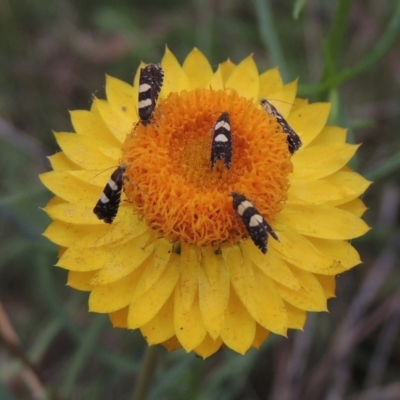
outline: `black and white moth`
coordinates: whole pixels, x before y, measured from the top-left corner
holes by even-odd
[[[252,202],[243,195],[233,192],[229,194],[233,199],[233,206],[236,212],[239,216],[244,224],[246,229],[255,245],[265,254],[267,251],[268,233],[276,240],[280,241],[272,228],[253,205]]]
[[[292,129],[288,123],[284,118],[273,105],[266,100],[263,97],[260,101],[261,106],[268,112],[268,114],[276,118],[277,122],[281,125],[283,131],[287,136],[287,141],[289,150],[291,154],[292,154],[301,147],[302,143],[300,138],[296,132]]]
[[[213,129],[213,133],[211,155],[211,168],[213,168],[218,160],[222,160],[226,168],[230,169],[232,157],[232,138],[230,121],[228,112],[223,112],[217,120],[215,124]]]
[[[141,69],[140,72],[138,96],[138,111],[140,120],[144,126],[149,124],[149,123],[159,95],[164,79],[164,73],[161,64],[149,64]]]
[[[104,222],[111,224],[115,218],[118,211],[121,198],[121,193],[123,185],[124,174],[126,169],[126,165],[120,165],[112,174],[106,185],[100,198],[94,207],[93,211],[100,220],[104,220]]]

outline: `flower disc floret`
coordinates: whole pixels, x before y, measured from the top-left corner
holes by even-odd
[[[234,212],[229,192],[245,193],[268,221],[272,221],[281,208],[289,185],[288,175],[292,168],[285,135],[280,131],[277,122],[251,100],[242,97],[234,90],[228,90],[197,89],[175,93],[160,101],[151,125],[145,126],[139,123],[127,138],[123,147],[122,163],[127,166],[125,192],[138,213],[159,235],[172,241],[179,240],[200,246],[210,245],[217,246],[225,242],[234,243],[247,236],[245,228]],[[230,117],[233,140],[233,155],[232,165],[229,170],[220,162],[212,169],[210,163],[213,129],[216,119],[225,111]]]

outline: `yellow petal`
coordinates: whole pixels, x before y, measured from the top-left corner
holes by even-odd
[[[259,349],[261,345],[265,342],[268,337],[270,333],[269,331],[260,325],[258,324],[256,324],[256,332],[254,340],[251,346],[252,347]]]
[[[93,212],[93,208],[94,204],[76,203],[78,204],[68,203],[55,204],[57,205],[51,206],[47,205],[43,210],[54,220],[59,220],[64,222],[78,224],[98,225],[102,225],[105,223],[98,219]]]
[[[137,91],[130,85],[122,81],[108,75],[106,77],[106,96],[110,106],[121,111],[129,117],[127,118],[133,121],[137,119],[137,106],[138,98]]]
[[[266,71],[260,75],[259,79],[260,85],[258,98],[266,98],[270,97],[270,94],[279,91],[283,86],[283,81],[279,72],[278,66]]]
[[[95,205],[99,197],[98,188],[95,186],[86,184],[79,180],[71,176],[68,172],[60,171],[51,171],[39,175],[40,179],[45,186],[57,196],[69,202],[85,202]]]
[[[92,285],[101,285],[115,282],[128,275],[138,268],[144,269],[149,265],[145,262],[152,254],[154,250],[154,246],[152,245],[145,247],[144,246],[148,239],[150,233],[146,233],[120,246],[108,248],[110,253],[113,253],[113,257],[105,263],[103,267],[96,275],[91,282]],[[92,249],[93,253],[97,253],[100,248],[98,249]]]
[[[269,94],[267,99],[272,105],[276,107],[280,114],[286,119],[288,115],[292,108],[296,95],[297,91],[298,81],[296,80],[284,86],[278,90]]]
[[[303,330],[306,320],[307,312],[296,307],[289,303],[285,302],[285,306],[288,314],[288,327],[292,329],[296,329]]]
[[[335,126],[325,126],[317,137],[312,141],[310,145],[317,145],[337,143],[346,143],[347,129],[342,128]]]
[[[304,180],[292,180],[291,185],[288,191],[288,195],[287,204],[319,205],[328,203],[329,204],[339,202],[344,198],[353,194],[354,192],[352,189],[344,186],[340,186],[326,180],[319,180],[314,181]]]
[[[181,285],[177,285],[175,289],[174,304],[174,321],[175,333],[183,348],[188,352],[199,346],[205,338],[207,332],[202,319],[199,304],[199,299],[196,295],[189,311],[185,311],[182,301]]]
[[[353,156],[357,150],[358,146],[347,144],[329,144],[325,145],[321,145],[311,146],[298,152],[292,157],[293,169],[292,179],[316,180],[332,174],[342,168]],[[309,163],[311,159],[313,163]]]
[[[46,205],[46,207],[50,208],[59,204],[66,204],[65,200],[62,199],[57,196],[53,196]]]
[[[97,286],[92,289],[89,299],[89,309],[91,312],[106,313],[113,312],[125,307],[129,304],[143,270],[142,268],[138,268],[128,276],[116,282],[110,284]]]
[[[106,227],[106,231],[100,227],[92,228],[92,232],[80,240],[76,245],[79,247],[97,247],[121,245],[138,237],[146,232],[150,233],[145,222],[139,219],[137,215],[133,214],[131,209],[128,207],[120,207],[122,218],[118,218],[111,224],[104,224]],[[137,245],[141,246],[145,244],[149,235],[148,234],[144,240],[140,241]]]
[[[191,307],[196,293],[197,293],[200,262],[199,254],[194,247],[185,243],[181,243],[181,275],[180,282],[182,298],[182,304],[185,311],[188,311]]]
[[[297,109],[302,108],[308,105],[309,105],[309,103],[308,99],[296,98],[293,103],[291,110],[291,112],[295,112]]]
[[[87,184],[93,185],[97,187],[98,195],[99,199],[111,175],[117,168],[118,161],[113,167],[105,170],[104,169],[100,170],[87,170],[67,171],[67,173],[76,178],[82,181]]]
[[[109,313],[109,317],[114,328],[127,328],[127,319],[128,307],[125,307],[125,308]]]
[[[200,308],[204,324],[210,336],[214,340],[218,337],[224,320],[229,298],[230,281],[229,276],[225,268],[223,258],[219,255],[215,255],[213,251],[209,250],[202,250],[202,265],[199,271],[199,294]]]
[[[266,254],[261,253],[251,240],[246,240],[239,243],[244,257],[248,257],[256,266],[268,276],[283,285],[295,290],[299,289],[300,287],[292,272],[285,262],[278,256],[272,248],[268,249],[268,253]]]
[[[96,142],[85,136],[69,133],[55,133],[55,135],[57,142],[65,154],[70,160],[84,169],[103,170],[111,167],[116,166],[116,160],[111,159],[99,151],[96,147]]]
[[[288,204],[311,204],[316,205],[320,204],[335,205],[346,203],[361,195],[371,183],[357,173],[344,171],[338,171],[333,174],[320,180],[315,181],[299,180],[292,180],[291,185],[288,191]]]
[[[119,147],[112,147],[98,146],[98,149],[105,155],[111,159],[115,160],[119,160],[121,156],[121,148]]]
[[[287,327],[287,316],[285,307],[280,295],[276,290],[274,282],[259,270],[246,263],[246,259],[244,259],[244,274],[249,290],[252,294],[252,306],[248,310],[252,316],[259,324],[272,332],[283,335],[286,335]]]
[[[43,235],[53,242],[61,246],[70,247],[78,243],[86,236],[93,232],[94,227],[91,225],[78,225],[71,223],[72,224],[59,221],[53,221],[46,230]],[[100,232],[104,235],[107,231],[109,227],[105,223],[104,226],[100,226],[96,227],[96,231]]]
[[[162,65],[165,72],[164,81],[161,92],[165,98],[169,93],[174,92],[180,93],[183,90],[190,90],[191,86],[188,78],[185,72],[180,65],[176,58],[166,46],[165,53],[162,60]]]
[[[145,263],[146,263],[145,270],[141,278],[138,289],[135,293],[134,301],[137,301],[137,298],[145,295],[143,294],[156,283],[160,280],[160,277],[163,273],[168,264],[171,269],[172,267],[169,262],[171,256],[172,246],[166,239],[160,237],[154,244],[154,250],[151,257],[148,258]],[[179,267],[180,257],[176,258],[175,256],[171,258],[172,264],[175,269],[175,263],[178,263]],[[176,278],[178,279],[179,275]]]
[[[224,86],[223,78],[220,66],[215,73],[214,73],[210,79],[210,80],[206,85],[206,87],[211,89],[215,91],[220,90],[221,90],[225,87]]]
[[[367,209],[367,208],[361,199],[355,199],[347,203],[343,204],[337,207],[352,214],[359,218],[364,214]]]
[[[254,320],[250,315],[236,294],[234,290],[231,290],[229,302],[225,319],[221,331],[221,338],[226,345],[240,354],[245,354],[252,344],[254,340],[256,331],[256,324]]]
[[[177,337],[175,336],[172,337],[161,344],[169,351],[177,350],[182,348],[182,346]]]
[[[336,277],[334,276],[315,274],[316,279],[318,280],[320,284],[324,291],[325,295],[327,299],[335,297],[336,281],[335,282]]]
[[[243,260],[242,253],[238,245],[235,245],[231,247],[222,247],[222,253],[225,263],[225,265],[229,273],[231,278],[231,282],[236,292],[239,296],[247,308],[248,306],[249,300],[251,297],[251,293],[248,293],[247,283],[246,283],[243,271]]]
[[[331,107],[330,103],[315,103],[295,110],[288,116],[287,121],[292,128],[301,138],[303,146],[307,146],[323,129],[327,121]]]
[[[188,78],[192,89],[201,88],[206,88],[208,83],[213,75],[212,69],[207,59],[202,52],[195,48],[188,54],[185,60],[182,67]]]
[[[90,281],[96,272],[97,271],[82,272],[70,271],[69,270],[68,275],[67,285],[75,289],[84,291],[88,291],[92,290],[92,286],[90,285]]]
[[[173,309],[174,305],[173,300],[174,296],[171,295],[164,304],[157,314],[147,323],[140,328],[143,335],[149,345],[152,345],[162,343],[173,337],[175,334],[173,319]]]
[[[175,254],[172,254],[167,266],[160,277],[151,288],[146,291],[142,290],[143,282],[143,278],[138,284],[129,308],[128,321],[128,326],[133,329],[143,326],[151,321],[161,309],[167,301],[174,289],[178,280],[180,271],[179,264],[179,255]],[[172,331],[171,335],[159,341],[158,344],[169,338],[174,332]],[[171,326],[173,320],[172,313],[169,316]]]
[[[236,64],[235,64],[229,59],[224,62],[219,64],[219,68],[218,68],[221,72],[222,77],[224,85],[228,80],[228,79],[236,67]]]
[[[343,268],[347,270],[361,263],[361,261],[358,253],[349,242],[345,241],[337,240],[330,240],[314,238],[307,238],[311,242],[318,252],[328,257],[336,260],[340,262]]]
[[[353,171],[345,171],[341,170],[327,177],[326,180],[333,184],[341,187],[346,189],[346,193],[340,201],[330,202],[331,205],[337,205],[341,204],[346,203],[360,196],[370,186],[372,182],[367,180],[359,174]]]
[[[73,163],[63,152],[59,152],[51,156],[48,156],[52,169],[55,171],[76,170],[80,168],[77,164]]]
[[[112,135],[110,131],[100,117],[94,113],[84,110],[76,110],[74,111],[70,111],[71,121],[75,131],[77,134],[82,135],[93,140],[97,147],[103,146],[106,147],[110,146],[115,147],[120,146],[120,144]]]
[[[218,338],[214,340],[210,335],[206,335],[206,336],[201,344],[194,349],[195,353],[204,359],[210,356],[219,350],[223,342],[222,342],[221,338],[218,337]]]
[[[259,90],[259,77],[257,67],[254,61],[253,56],[250,56],[245,59],[238,65],[234,69],[226,82],[225,87],[235,89],[240,95],[245,97],[249,99],[254,99],[255,103],[258,99],[257,98]]]
[[[291,205],[286,205],[279,215],[277,219],[281,223],[286,224],[301,234],[313,237],[337,240],[343,240],[350,239],[361,236],[366,233],[370,229],[364,221],[350,213],[335,207],[325,206]]]
[[[121,143],[125,141],[126,136],[133,130],[138,119],[134,119],[129,116],[123,111],[119,109],[113,107],[106,101],[95,98],[93,102],[93,111],[100,115],[105,124],[117,141]],[[96,169],[94,168],[86,168],[89,169]]]
[[[56,266],[67,269],[72,271],[83,272],[98,270],[104,267],[104,265],[111,261],[114,255],[114,251],[118,251],[120,248],[113,248],[112,252],[108,248],[106,249],[102,248],[98,249],[94,252],[93,249],[85,249],[74,247],[70,247],[62,254],[61,258],[57,262]]]
[[[275,333],[285,335],[287,327],[287,321],[286,312],[282,300],[276,290],[272,281],[264,274],[256,268],[251,265],[249,259],[241,258],[240,250],[238,246],[230,248],[223,248],[222,250],[225,263],[231,277],[231,281],[236,293],[245,307],[253,318],[261,325]]]
[[[277,290],[284,300],[289,303],[302,310],[309,311],[327,311],[326,297],[322,288],[319,282],[312,273],[293,267],[292,268],[293,272],[299,281],[302,287],[300,290],[296,291],[291,290],[279,284],[276,284]]]
[[[276,221],[275,230],[279,238],[279,242],[271,239],[270,245],[284,260],[294,265],[307,271],[326,274],[335,274],[345,271],[342,265],[334,259],[331,259],[319,253],[308,239],[296,232],[288,226],[278,225],[279,215]]]

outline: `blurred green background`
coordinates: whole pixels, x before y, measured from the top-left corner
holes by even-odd
[[[300,77],[300,96],[311,99],[333,101],[331,123],[349,128],[349,141],[363,143],[351,166],[375,182],[363,198],[369,209],[364,218],[374,230],[354,243],[365,264],[337,278],[337,298],[329,301],[330,313],[310,315],[304,332],[290,332],[288,339],[272,336],[259,351],[251,350],[244,357],[224,349],[205,361],[183,351],[168,353],[161,348],[157,369],[150,388],[148,399],[342,400],[400,400],[400,314],[399,223],[400,177],[400,2],[396,0],[340,0],[336,1],[298,0],[221,0],[89,1],[1,0],[0,5],[0,215],[0,328],[0,400],[40,398],[43,387],[48,399],[131,399],[146,346],[141,334],[111,328],[108,317],[87,313],[87,295],[65,287],[67,272],[51,266],[56,262],[57,248],[40,235],[51,221],[41,209],[51,196],[38,181],[38,174],[50,169],[46,156],[57,152],[57,147],[51,131],[72,131],[68,110],[90,108],[92,94],[104,98],[105,73],[131,83],[139,61],[159,62],[167,44],[181,62],[194,45],[204,52],[214,66],[228,58],[237,63],[252,52],[261,72],[278,64],[286,82]]]

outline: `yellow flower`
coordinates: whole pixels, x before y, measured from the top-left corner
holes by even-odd
[[[335,275],[361,263],[358,254],[348,241],[367,232],[369,228],[360,218],[366,209],[359,197],[370,183],[346,166],[359,146],[345,143],[346,130],[326,124],[330,108],[328,103],[309,104],[307,100],[296,98],[297,81],[284,85],[277,68],[260,74],[251,56],[236,65],[227,60],[214,72],[202,53],[194,48],[181,67],[168,48],[162,61],[165,77],[160,96],[149,125],[138,123],[138,72],[133,86],[107,76],[106,89],[107,100],[94,99],[91,111],[71,111],[72,124],[77,134],[55,133],[62,151],[49,158],[54,171],[41,175],[42,182],[56,195],[44,209],[53,220],[44,235],[61,247],[58,266],[69,270],[68,283],[73,288],[90,292],[89,311],[108,314],[114,326],[140,330],[150,345],[162,344],[169,349],[182,348],[208,358],[224,344],[243,355],[250,347],[258,348],[271,332],[285,336],[288,329],[303,329],[307,311],[327,311],[327,300],[335,295]],[[232,202],[231,192],[244,194],[273,229],[279,240],[269,237],[265,255],[254,243]],[[96,218],[93,209],[110,175],[120,164],[126,167],[122,199],[117,216],[111,225]],[[228,112],[232,130],[232,168],[209,167],[213,126],[222,112]],[[291,155],[279,121],[260,106],[260,98],[267,98],[300,137],[303,146]]]

